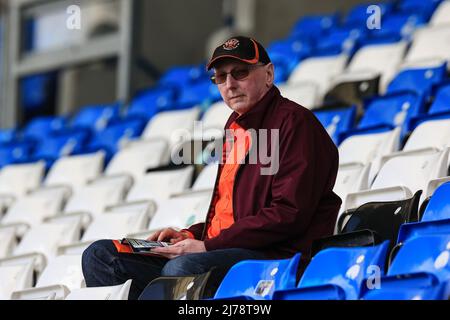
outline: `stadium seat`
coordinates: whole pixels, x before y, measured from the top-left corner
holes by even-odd
[[[29,122],[26,126],[22,131],[22,137],[26,139],[30,139],[39,141],[45,138],[50,135],[58,132],[65,128],[67,124],[67,119],[64,117],[54,117],[48,116],[50,117],[41,117],[35,118]]]
[[[421,149],[426,148],[435,148],[439,150],[443,150],[450,146],[450,116],[449,118],[440,120],[429,120],[421,123],[415,128],[403,147],[403,151],[408,151]]]
[[[208,139],[213,138],[217,139],[222,137],[224,128],[227,121],[233,111],[228,107],[224,101],[221,101],[211,104],[200,119],[203,131],[201,135],[194,129],[194,139]]]
[[[414,237],[430,234],[448,234],[450,231],[450,203],[449,199],[450,189],[450,182],[446,182],[435,190],[426,207],[420,222],[408,223],[401,225],[399,233],[397,243],[403,243]]]
[[[415,222],[419,220],[418,210],[418,206],[421,192],[419,190],[413,197],[405,200],[371,202],[364,204],[356,209],[344,212],[338,219],[338,230],[339,234],[345,234],[352,233],[356,231],[370,230],[376,233],[380,239],[389,241],[392,247],[396,243],[400,227],[403,223]]]
[[[444,25],[446,26],[428,27],[422,28],[416,31],[414,35],[412,44],[404,60],[407,63],[421,62],[429,60],[436,61],[437,59],[443,62],[448,62],[450,59],[450,43],[448,40],[450,33],[450,26]]]
[[[338,25],[339,21],[339,17],[337,13],[333,14],[325,15],[315,15],[305,16],[299,19],[294,25],[291,30],[290,35],[297,38],[305,38],[313,40],[325,34],[330,30]]]
[[[0,168],[12,164],[22,163],[26,162],[29,158],[32,151],[30,143],[16,142],[5,144],[0,145]]]
[[[397,10],[401,12],[412,13],[422,13],[427,20],[431,17],[442,0],[429,0],[425,1],[417,0],[403,0],[398,3],[398,7]]]
[[[174,100],[175,109],[186,109],[191,108],[197,106],[204,107],[209,105],[221,99],[220,93],[216,85],[211,83],[210,79],[204,79],[206,80],[199,81],[193,84],[187,86],[183,86],[179,95],[175,101]]]
[[[194,127],[194,123],[199,119],[201,108],[194,107],[189,109],[163,112],[159,113],[150,120],[146,126],[141,138],[144,139],[161,139],[165,141],[169,144],[169,151],[176,145],[185,140],[190,140]]]
[[[140,117],[148,121],[157,113],[163,110],[167,110],[174,105],[175,95],[175,90],[172,88],[157,86],[141,93],[134,97],[127,109],[126,114],[128,118],[136,117]]]
[[[368,102],[365,107],[365,111],[364,115],[357,126],[358,130],[368,130],[384,128],[392,129],[397,127],[401,127],[401,140],[412,130],[411,119],[424,112],[423,98],[411,92],[406,92],[404,93],[396,93],[375,98]]]
[[[288,99],[297,103],[306,108],[311,110],[316,108],[320,105],[318,93],[316,84],[310,83],[299,83],[301,84],[279,85],[278,87],[282,96]]]
[[[356,208],[365,203],[373,201],[393,201],[411,198],[416,191],[422,190],[423,194],[427,194],[426,189],[430,180],[445,176],[447,175],[448,151],[437,151],[432,149],[427,150],[396,153],[382,158],[381,168],[370,189],[347,195],[344,211],[349,209]],[[426,198],[422,195],[420,203]]]
[[[383,275],[387,251],[389,243],[387,241],[377,246],[371,247],[335,248],[328,248],[323,250],[316,254],[306,269],[297,287],[292,289],[275,291],[273,298],[275,300],[354,300],[358,298],[361,287],[369,284],[362,281],[373,274]]]
[[[202,170],[195,180],[192,186],[192,190],[198,190],[213,189],[216,181],[216,177],[218,172],[218,164],[216,163],[211,163],[203,168]]]
[[[44,186],[62,186],[69,187],[72,192],[74,192],[78,189],[84,186],[89,182],[99,177],[103,170],[104,162],[104,151],[98,151],[98,152],[91,154],[61,157],[54,163],[47,175],[43,183]]]
[[[449,112],[450,114],[450,108],[448,102],[450,98],[450,84],[444,84],[437,89],[437,92],[434,100],[428,112],[429,115],[434,115],[432,116],[444,114],[448,117]]]
[[[424,67],[406,68],[399,72],[393,80],[389,84],[386,93],[400,92],[405,91],[412,91],[426,98],[427,98],[431,95],[431,91],[434,86],[442,82],[446,78],[447,64],[446,62],[435,65]]]
[[[348,58],[347,55],[341,54],[343,55],[338,55],[319,57],[311,57],[301,61],[291,74],[287,82],[290,85],[307,83],[308,85],[311,83],[317,87],[317,103],[319,104],[323,102],[324,95],[330,88],[332,78],[341,73],[344,69]]]
[[[168,164],[170,159],[169,160],[168,146],[166,140],[154,139],[149,140],[139,140],[133,141],[127,144],[115,154],[105,169],[105,176],[110,176],[127,175],[131,177],[136,181],[145,174],[148,169],[154,168]]]
[[[17,133],[16,129],[0,129],[0,144],[8,143],[13,141],[14,140],[15,140]]]
[[[93,131],[100,131],[104,129],[113,118],[119,117],[120,105],[118,104],[112,104],[110,105],[100,105],[84,106],[75,114],[71,120],[70,125],[72,128],[92,130]]]
[[[314,114],[319,120],[325,128],[330,136],[333,140],[336,145],[340,144],[342,140],[344,132],[348,131],[354,127],[355,118],[356,114],[356,107],[347,108],[331,110],[315,111]]]
[[[362,99],[375,95],[379,92],[384,93],[389,83],[396,73],[407,47],[405,41],[396,43],[365,45],[356,52],[345,71],[332,79],[332,89],[328,92],[327,96],[348,104],[361,104]],[[380,79],[378,84],[377,78]]]
[[[185,191],[190,187],[194,171],[194,166],[189,166],[180,169],[153,171],[148,173],[136,180],[127,195],[126,200],[127,203],[152,199],[158,205],[160,201],[169,199],[171,196]]]
[[[352,56],[357,48],[357,44],[360,39],[366,36],[364,29],[341,27],[332,29],[329,33],[320,39],[316,44],[314,50],[314,54],[318,56],[324,56],[344,54],[350,56]]]
[[[161,202],[149,224],[147,230],[155,230],[168,227],[179,228],[186,228],[195,223],[204,222],[209,206],[212,195],[212,190],[208,190],[204,191],[200,191],[178,195],[167,200]]]
[[[449,261],[450,237],[448,233],[440,235],[429,235],[411,238],[401,247],[390,266],[386,275],[380,279],[381,287],[375,289],[361,288],[361,299],[370,299],[374,295],[378,298],[384,294],[388,295],[392,292],[396,293],[400,291],[408,292],[410,288],[415,294],[418,289],[434,287],[447,283],[450,279],[450,265]],[[439,299],[447,300],[450,294],[450,288],[447,284],[441,292]],[[403,294],[404,299],[412,296],[407,294]],[[395,295],[399,298],[401,296]]]
[[[36,162],[36,163],[12,165],[4,167],[0,171],[0,197],[9,196],[14,198],[18,198],[30,191],[37,188],[40,184],[43,178],[45,170],[44,169],[45,166],[43,162]]]
[[[0,300],[10,300],[13,292],[18,290],[22,290],[26,288],[31,288],[33,284],[33,269],[31,264],[26,264],[6,265],[0,264],[0,281],[2,285],[0,287]]]
[[[76,289],[72,291],[66,296],[65,300],[128,300],[129,292],[132,280],[128,280],[123,284],[114,286],[104,287],[95,287]]]
[[[29,194],[19,199],[12,204],[4,216],[0,220],[3,227],[7,226],[15,229],[16,233],[19,237],[23,236],[27,230],[45,221],[45,219],[57,215],[62,209],[63,205],[69,194],[62,188],[42,188]]]
[[[193,83],[203,78],[207,78],[207,75],[205,65],[201,64],[199,65],[182,65],[174,66],[168,69],[162,76],[159,80],[158,83],[159,86],[164,87],[174,88],[178,89],[182,87]]]
[[[73,290],[85,287],[84,278],[82,273],[81,260],[81,255],[62,255],[54,258],[46,267],[38,279],[36,285],[32,288],[13,292],[11,299],[14,300],[44,300],[48,299],[55,300],[62,300]]]
[[[275,260],[247,260],[236,263],[228,272],[217,290],[214,297],[215,300],[229,299],[236,300],[271,300],[274,291],[279,290],[294,288],[296,283],[297,269],[301,254],[298,253],[289,259]]]
[[[367,19],[369,12],[368,10],[371,4],[364,3],[356,5],[350,9],[348,13],[344,19],[344,24],[347,28],[352,27],[358,28],[362,28],[366,27]],[[380,18],[384,20],[394,9],[393,3],[385,2],[377,3],[377,6],[380,10],[380,14],[381,14]]]
[[[0,227],[0,259],[6,258],[6,257],[10,256],[13,250],[16,246],[18,241],[15,231],[13,228],[4,228]]]
[[[370,173],[368,179],[369,187],[380,168],[380,162],[382,157],[398,151],[400,146],[400,128],[394,128],[396,129],[387,130],[383,129],[378,132],[365,133],[363,132],[351,135],[345,138],[339,146],[339,161],[340,165],[355,163],[358,163],[364,165],[371,164]],[[358,149],[358,153],[354,151]]]
[[[143,291],[138,300],[199,300],[208,297],[208,291],[206,288],[211,271],[197,275],[178,277],[159,277],[150,282]]]
[[[415,13],[400,13],[390,14],[384,17],[383,18],[382,23],[379,29],[376,28],[369,31],[369,36],[372,39],[383,39],[404,40],[409,41],[416,29],[424,25],[426,22],[427,17],[421,12]]]
[[[431,18],[429,25],[435,27],[439,26],[448,25],[450,24],[450,1],[442,1],[444,2],[440,3],[436,10],[434,12]]]

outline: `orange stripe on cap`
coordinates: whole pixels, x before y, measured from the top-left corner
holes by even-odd
[[[249,39],[253,42],[255,51],[255,57],[252,59],[251,60],[247,59],[243,59],[233,55],[222,55],[218,57],[215,58],[209,62],[207,66],[207,70],[209,70],[210,69],[212,64],[219,59],[229,57],[229,58],[233,58],[244,62],[250,64],[256,64],[259,60],[259,51],[258,47],[256,43],[253,39]]]

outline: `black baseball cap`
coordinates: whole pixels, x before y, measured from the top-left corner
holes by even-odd
[[[236,36],[227,40],[222,44],[216,48],[210,60],[207,65],[207,70],[210,70],[217,61],[224,58],[231,58],[239,60],[244,62],[248,64],[255,64],[259,62],[265,64],[271,63],[271,61],[265,49],[260,43],[253,39],[248,37],[242,36]]]

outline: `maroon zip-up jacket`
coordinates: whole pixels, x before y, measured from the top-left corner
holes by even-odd
[[[196,239],[203,240],[207,251],[228,248],[244,248],[264,251],[270,259],[289,258],[300,251],[304,260],[308,257],[312,241],[319,238],[332,235],[341,200],[333,191],[338,168],[338,151],[324,128],[311,111],[281,96],[277,87],[273,86],[259,102],[248,112],[240,116],[233,111],[225,126],[227,130],[233,121],[245,129],[279,129],[279,171],[273,175],[261,175],[261,161],[250,165],[248,160],[238,168],[235,178],[233,192],[233,204],[234,224],[224,230],[216,237],[207,239],[207,229],[213,215],[217,196],[218,182],[222,166],[219,166],[214,192],[205,222],[193,225],[188,229]],[[257,145],[252,140],[252,148]],[[271,150],[270,146],[266,149]]]

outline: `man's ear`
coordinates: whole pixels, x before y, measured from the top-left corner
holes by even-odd
[[[266,76],[267,74],[266,81],[266,85],[269,89],[271,87],[274,81],[274,65],[271,63],[269,63],[266,67]]]

